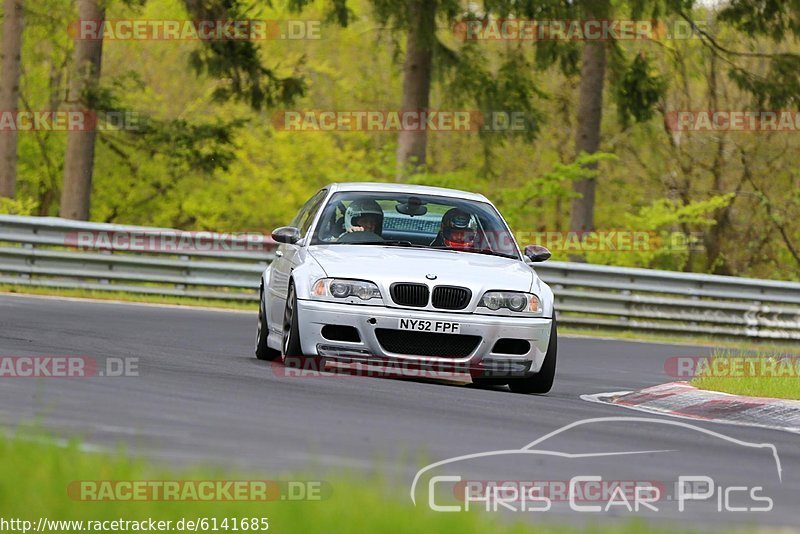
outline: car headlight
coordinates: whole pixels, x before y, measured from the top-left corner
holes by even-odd
[[[357,303],[374,299],[382,299],[381,293],[376,284],[372,282],[361,280],[340,279],[332,278],[324,278],[316,281],[312,287],[311,293],[311,297],[321,299]]]
[[[541,303],[538,297],[534,294],[521,292],[499,291],[487,291],[478,303],[478,308],[486,308],[489,313],[507,315],[511,314],[532,315],[540,315],[542,311]]]

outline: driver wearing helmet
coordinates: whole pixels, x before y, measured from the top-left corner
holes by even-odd
[[[442,244],[450,248],[459,249],[467,249],[474,248],[477,233],[475,228],[471,226],[471,215],[465,211],[458,208],[452,208],[444,214],[441,222],[442,228],[441,232]]]
[[[339,237],[339,242],[372,241],[382,241],[383,211],[380,206],[375,200],[369,199],[356,199],[346,208],[345,215],[344,225],[346,232]]]

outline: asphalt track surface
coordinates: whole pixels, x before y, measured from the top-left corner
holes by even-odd
[[[484,389],[421,381],[339,376],[302,378],[280,376],[272,366],[253,357],[256,314],[0,295],[0,356],[83,356],[139,359],[139,377],[0,378],[0,422],[8,429],[34,420],[59,437],[81,436],[87,444],[112,449],[122,443],[135,453],[169,464],[211,463],[263,474],[309,473],[323,478],[337,471],[389,472],[396,482],[408,488],[418,468],[426,463],[484,451],[517,449],[565,425],[588,418],[641,417],[662,421],[676,420],[583,401],[582,394],[636,389],[672,380],[664,372],[664,362],[669,356],[710,354],[709,348],[581,338],[560,338],[558,371],[553,391],[545,396],[516,395],[503,388]],[[780,484],[771,454],[685,428],[631,420],[581,424],[546,442],[549,449],[574,453],[655,450],[671,452],[585,458],[578,471],[563,458],[504,455],[458,464],[458,474],[469,480],[565,480],[577,473],[619,480],[675,480],[678,474],[713,476],[717,488],[741,485],[763,485],[775,504],[771,512],[719,511],[718,490],[709,501],[691,503],[680,513],[673,502],[646,516],[658,521],[711,528],[750,525],[800,526],[800,436],[780,431],[697,422],[690,423],[747,442],[775,444],[783,468]],[[595,522],[630,517],[629,512],[578,514],[562,502],[556,502],[549,512],[524,515],[532,520]],[[424,494],[417,506],[427,506]]]

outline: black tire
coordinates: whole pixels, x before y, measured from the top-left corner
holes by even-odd
[[[297,301],[296,292],[293,283],[290,281],[286,304],[285,313],[284,311],[282,353],[284,366],[303,369],[313,372],[322,371],[324,363],[322,358],[315,356],[307,356],[303,354],[300,339],[300,331],[299,324],[296,312],[297,306]]]
[[[543,394],[547,393],[551,390],[555,376],[557,355],[557,326],[555,316],[552,323],[548,349],[542,366],[538,373],[525,378],[509,380],[508,385],[511,391],[515,393],[526,394]]]
[[[297,301],[296,294],[293,283],[290,280],[284,314],[283,326],[282,353],[284,357],[303,357],[300,341],[300,335],[297,314],[295,313],[297,306]]]
[[[263,286],[260,293],[259,313],[258,318],[258,327],[255,348],[255,354],[257,359],[267,361],[275,360],[281,356],[281,351],[268,347],[267,340],[269,331],[266,312],[264,304]]]

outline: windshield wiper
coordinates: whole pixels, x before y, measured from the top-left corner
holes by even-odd
[[[480,254],[497,256],[512,259],[519,259],[518,257],[511,254],[499,252],[494,251],[486,249],[466,248],[452,248],[445,245],[430,246],[429,248],[437,249],[450,250],[458,252],[464,252]]]
[[[425,245],[417,244],[404,240],[385,240],[383,241],[362,241],[346,242],[346,244],[371,245],[381,245],[400,246],[420,248],[430,248]]]
[[[368,245],[379,245],[398,246],[438,250],[442,250],[456,252],[467,252],[480,254],[497,256],[512,259],[517,259],[519,258],[511,254],[482,249],[469,248],[463,249],[454,248],[444,245],[426,245],[418,244],[405,240],[386,240],[384,241],[363,241],[349,242],[345,244]]]

